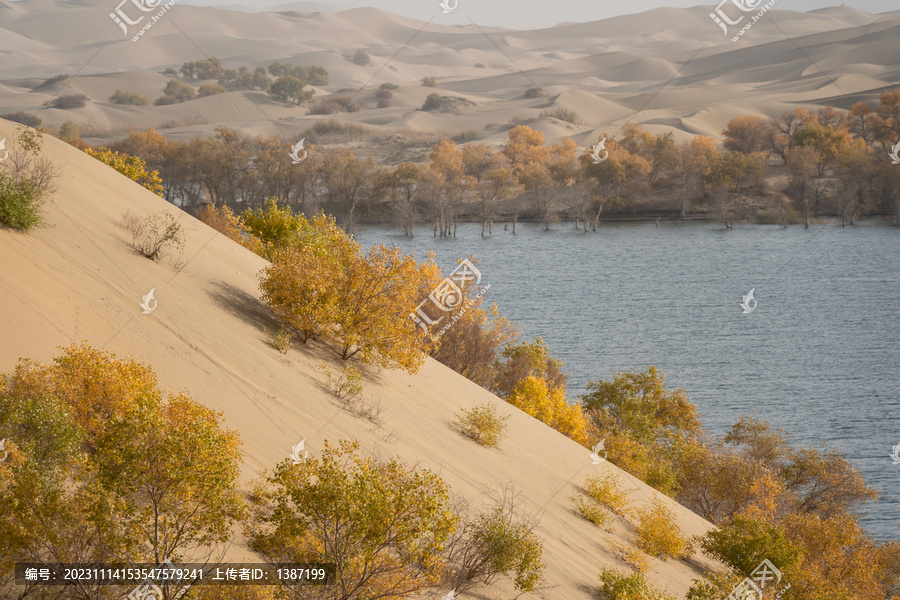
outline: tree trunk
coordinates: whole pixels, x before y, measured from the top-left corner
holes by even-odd
[[[516,234],[516,228],[517,222],[518,210],[517,208],[514,217],[512,234]]]

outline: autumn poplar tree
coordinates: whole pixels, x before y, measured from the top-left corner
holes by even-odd
[[[0,390],[0,437],[10,439],[17,449],[0,482],[0,526],[5,542],[0,554],[0,576],[9,576],[5,569],[15,562],[46,562],[159,563],[166,559],[203,562],[213,556],[216,546],[231,539],[231,526],[242,517],[243,503],[236,487],[240,460],[239,439],[235,432],[221,428],[221,416],[183,395],[164,396],[151,369],[132,360],[119,358],[86,345],[66,347],[52,365],[42,365],[23,359],[12,374],[3,378]],[[82,586],[79,597],[105,598],[98,588]],[[178,591],[166,586],[166,599]]]
[[[290,597],[323,600],[379,600],[413,595],[437,584],[443,572],[443,548],[459,519],[450,509],[449,490],[442,480],[430,471],[409,469],[397,461],[379,461],[359,456],[359,443],[343,441],[336,447],[327,443],[319,458],[310,457],[297,464],[285,461],[258,483],[254,492],[254,509],[246,530],[252,548],[274,562],[318,562],[335,564],[335,574],[331,585],[323,587],[309,585],[291,586]]]

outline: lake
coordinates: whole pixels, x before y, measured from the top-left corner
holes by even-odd
[[[665,372],[669,387],[683,387],[699,409],[706,429],[720,434],[742,414],[753,414],[789,431],[794,445],[827,445],[844,453],[881,495],[862,518],[867,529],[877,539],[900,538],[900,465],[892,465],[891,448],[900,442],[900,229],[876,221],[845,228],[836,223],[802,227],[739,225],[728,231],[721,224],[660,222],[603,225],[598,232],[574,231],[569,224],[557,224],[548,232],[539,224],[520,224],[516,236],[495,224],[493,236],[480,237],[480,224],[461,224],[456,238],[433,238],[430,228],[422,227],[412,239],[392,230],[370,226],[361,228],[356,237],[362,244],[393,243],[422,259],[431,250],[446,274],[455,267],[457,259],[476,254],[483,284],[491,284],[484,301],[495,304],[530,337],[542,336],[568,373],[570,396],[583,393],[587,379],[610,378],[612,371],[655,364]],[[753,288],[756,309],[746,314],[739,304]]]

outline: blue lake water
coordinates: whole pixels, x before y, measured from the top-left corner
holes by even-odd
[[[516,236],[495,224],[493,236],[480,236],[480,224],[461,224],[456,238],[434,238],[429,228],[421,228],[412,239],[390,229],[368,226],[358,230],[357,239],[364,244],[394,243],[423,260],[429,249],[447,274],[460,258],[476,254],[483,284],[492,284],[484,299],[521,326],[526,337],[542,336],[555,356],[564,362],[572,397],[583,392],[587,379],[609,378],[614,370],[655,364],[665,372],[668,386],[683,387],[699,409],[707,430],[720,434],[741,415],[753,413],[790,432],[794,445],[827,445],[847,455],[881,496],[863,515],[864,526],[878,539],[900,538],[900,465],[893,465],[889,455],[900,436],[900,228],[871,222],[845,228],[837,224],[789,227],[748,225],[729,230],[718,224],[651,223],[603,225],[598,232],[581,232],[559,223],[550,232],[535,224],[520,224]],[[747,315],[739,305],[752,288],[758,305]]]

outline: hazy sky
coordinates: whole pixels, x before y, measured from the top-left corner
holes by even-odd
[[[398,14],[425,20],[434,17],[433,22],[447,24],[469,23],[467,16],[480,25],[495,25],[518,29],[529,29],[551,26],[561,22],[581,22],[597,20],[614,16],[639,12],[663,6],[688,7],[703,4],[716,5],[719,0],[712,0],[708,3],[691,0],[471,0],[446,0],[452,6],[454,1],[458,1],[457,8],[448,14],[443,14],[437,0],[319,0],[319,4],[328,5],[337,9],[359,6],[374,6]],[[778,0],[773,9],[806,11],[840,4],[834,0]],[[886,12],[899,9],[898,0],[847,0],[844,4],[872,13]],[[183,0],[187,3],[207,5],[243,4],[260,8],[283,4],[291,0]]]

